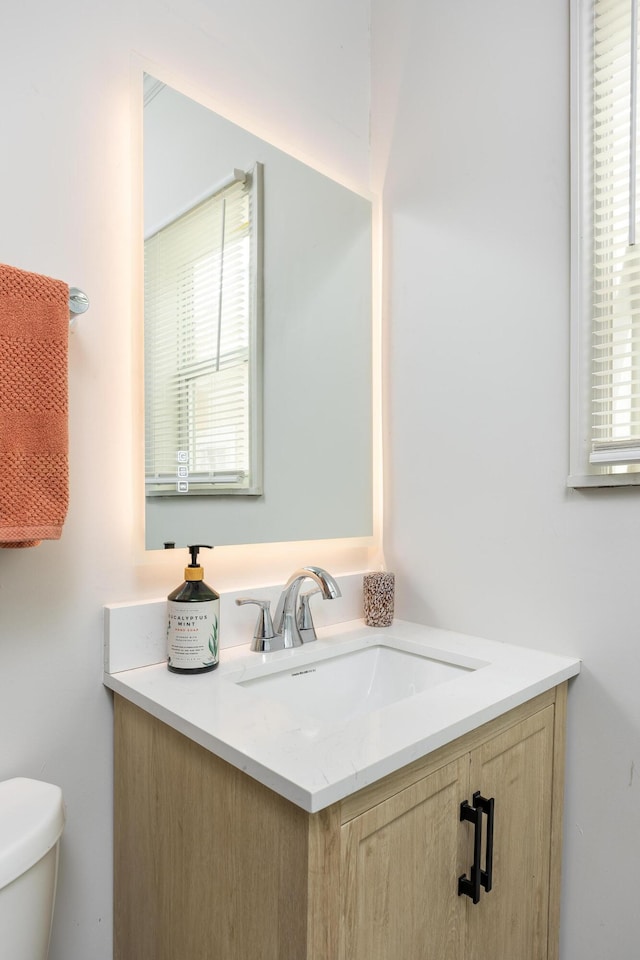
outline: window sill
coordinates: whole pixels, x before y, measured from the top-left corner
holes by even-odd
[[[632,474],[602,475],[570,475],[567,479],[566,486],[570,488],[591,488],[640,486],[640,473]]]

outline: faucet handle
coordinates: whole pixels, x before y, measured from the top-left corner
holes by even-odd
[[[299,606],[297,616],[297,625],[304,642],[308,642],[317,639],[315,628],[310,606],[310,601],[311,597],[322,592],[318,586],[306,592],[299,595]]]
[[[270,609],[270,601],[245,597],[236,598],[236,605],[255,604],[260,608],[251,645],[251,650],[258,652],[267,652],[281,648],[281,638],[276,635],[274,629]],[[274,640],[278,642],[274,645]]]

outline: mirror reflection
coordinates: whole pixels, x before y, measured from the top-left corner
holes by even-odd
[[[260,390],[261,376],[261,251],[261,165],[256,163],[251,171],[237,171],[182,214],[146,234],[144,247],[145,389],[146,430],[145,447],[145,496],[237,495],[260,494],[261,444]]]
[[[145,76],[144,125],[145,317],[145,541],[147,549],[198,542],[235,544],[365,536],[372,534],[371,429],[371,203],[152,77]]]

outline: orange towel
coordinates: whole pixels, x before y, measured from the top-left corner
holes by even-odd
[[[37,545],[42,539],[59,539],[68,505],[68,398],[67,365],[69,325],[68,286],[63,282],[0,264],[0,547],[24,547]]]

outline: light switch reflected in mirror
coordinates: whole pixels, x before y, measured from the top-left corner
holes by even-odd
[[[371,305],[371,202],[153,78],[145,76],[144,138],[145,304],[145,544],[148,550],[200,541],[221,545],[371,536],[372,528]],[[152,341],[161,342],[161,362],[175,365],[150,389]],[[161,256],[148,250],[160,237],[168,242]],[[203,242],[206,248],[194,254],[190,244]]]

